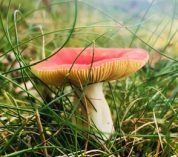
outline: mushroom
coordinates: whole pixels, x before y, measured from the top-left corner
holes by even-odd
[[[89,120],[89,124],[95,128],[102,133],[102,138],[107,140],[114,131],[114,127],[110,110],[107,102],[104,95],[102,87],[102,82],[105,81],[118,80],[124,78],[129,75],[135,72],[145,65],[149,57],[146,51],[142,49],[136,48],[80,48],[63,48],[58,52],[50,58],[35,65],[31,67],[34,74],[38,77],[44,82],[48,84],[57,86],[63,83],[66,78],[70,80],[73,84],[78,85],[81,90],[83,90],[85,97],[82,102],[85,104],[87,111],[84,112],[87,114]],[[87,82],[87,86],[83,87],[86,84]]]

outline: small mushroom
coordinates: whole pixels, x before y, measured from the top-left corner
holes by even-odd
[[[115,48],[63,48],[52,57],[32,67],[32,71],[43,81],[48,84],[57,86],[64,82],[66,77],[73,83],[78,86],[85,85],[87,81],[88,85],[82,88],[87,100],[83,101],[87,109],[87,114],[90,124],[94,126],[103,134],[102,138],[107,139],[114,132],[114,128],[110,110],[107,102],[104,95],[102,87],[102,82],[105,81],[118,80],[130,75],[138,70],[145,65],[149,57],[146,51],[142,49],[136,48],[125,48],[121,49]]]

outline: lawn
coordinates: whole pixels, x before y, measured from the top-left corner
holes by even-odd
[[[178,1],[176,0],[109,0],[40,0],[0,0],[0,156],[11,157],[37,157],[58,156],[65,157],[70,156],[137,157],[174,157],[178,156],[178,32]],[[96,126],[91,124],[87,127],[81,124],[88,119],[79,112],[79,107],[82,103],[84,92],[77,86],[69,82],[65,84],[54,86],[45,83],[34,74],[31,67],[40,61],[48,59],[58,50],[65,47],[86,48],[141,48],[146,50],[149,55],[149,59],[145,66],[135,73],[130,76],[120,80],[114,81],[104,81],[103,86],[104,94],[109,106],[114,124],[115,130],[106,140]]]

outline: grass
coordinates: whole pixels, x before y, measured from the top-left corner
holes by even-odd
[[[123,1],[115,8],[106,2],[98,6],[98,1],[80,1],[74,0],[64,1],[35,1],[29,2],[20,0],[14,1],[8,1],[0,0],[0,6],[0,105],[0,155],[8,157],[13,156],[72,156],[133,156],[137,157],[142,156],[169,157],[178,154],[178,70],[177,15],[177,0],[171,0],[167,5],[163,5],[167,1],[160,1],[156,0],[148,4],[145,9],[136,8],[133,12],[122,6],[129,6],[129,1]],[[72,117],[81,118],[76,111],[76,106],[72,100],[76,89],[75,87],[59,87],[57,88],[46,85],[37,78],[31,72],[30,66],[36,64],[35,60],[43,60],[51,56],[52,52],[57,48],[68,47],[82,47],[93,46],[94,43],[96,47],[141,47],[147,49],[150,55],[149,63],[137,73],[121,81],[109,82],[104,82],[104,91],[112,113],[116,131],[109,141],[101,143],[92,131],[72,123]],[[160,5],[168,9],[166,15],[161,12]]]

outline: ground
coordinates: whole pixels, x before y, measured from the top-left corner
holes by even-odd
[[[0,108],[0,155],[9,157],[12,156],[67,156],[119,156],[123,157],[128,156],[137,157],[142,156],[169,157],[174,155],[178,155],[178,104],[178,61],[177,8],[178,4],[177,0],[172,0],[168,1],[162,0],[144,1],[132,0],[92,1],[94,0],[84,1],[71,0],[63,1],[59,0],[27,1],[20,0],[12,1],[8,1],[0,0],[0,7]],[[117,81],[104,83],[104,93],[111,110],[115,128],[116,130],[109,140],[101,142],[96,136],[94,132],[73,122],[74,117],[79,120],[81,117],[76,110],[75,100],[75,86],[64,86],[54,87],[45,84],[32,73],[30,68],[34,63],[51,55],[55,49],[62,47],[94,47],[115,47],[119,48],[124,47],[137,47],[142,48],[148,51],[150,58],[149,62],[139,71],[133,75],[125,79]]]

